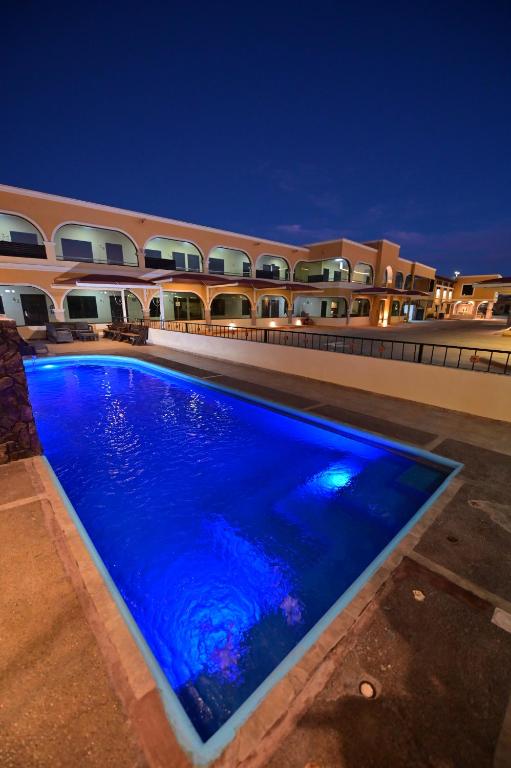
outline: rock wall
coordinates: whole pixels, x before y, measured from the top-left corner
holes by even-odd
[[[14,321],[0,319],[0,465],[16,459],[25,458],[42,453],[42,449],[38,436],[29,397],[26,377],[21,355],[19,351],[20,338]]]

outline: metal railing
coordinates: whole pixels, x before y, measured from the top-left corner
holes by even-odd
[[[329,352],[394,360],[505,375],[511,375],[511,351],[413,341],[402,341],[315,332],[308,332],[299,330],[245,327],[233,327],[189,321],[163,321],[155,319],[140,321],[150,328],[169,331],[201,335]]]

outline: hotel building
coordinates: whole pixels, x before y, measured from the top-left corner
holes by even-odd
[[[490,317],[500,291],[511,288],[511,279],[495,275],[478,275],[453,279],[437,276],[435,267],[401,258],[399,245],[386,240],[359,243],[345,238],[299,246],[33,191],[0,185],[0,313],[13,318],[28,334],[50,322],[82,320],[99,325],[123,318],[135,321],[144,318],[258,326],[310,325],[315,326],[383,326],[432,317]]]

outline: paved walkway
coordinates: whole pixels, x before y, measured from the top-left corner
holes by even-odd
[[[134,354],[189,374],[418,445],[463,462],[465,467],[444,508],[385,582],[347,635],[329,651],[330,676],[316,698],[305,695],[282,711],[269,740],[276,753],[262,743],[244,758],[243,768],[355,768],[423,768],[508,768],[511,763],[511,513],[508,482],[511,475],[511,431],[509,425],[363,392],[154,347],[134,348],[114,342],[59,344],[52,352]],[[73,765],[99,766],[139,766],[141,761],[134,730],[112,689],[70,583],[60,568],[50,533],[36,507],[16,513],[0,507],[12,556],[3,574],[7,607],[1,611],[15,640],[0,652],[3,674],[0,719],[0,764],[20,768]],[[62,634],[58,643],[47,642],[46,615],[51,626],[60,626],[52,614],[65,617],[70,609],[76,634]],[[26,484],[16,476],[18,463],[3,469],[6,493]],[[359,694],[362,681],[370,681],[377,694],[373,700]],[[23,578],[28,564],[37,570],[37,579]],[[60,743],[70,723],[72,737]],[[31,675],[22,676],[23,662],[29,666]]]

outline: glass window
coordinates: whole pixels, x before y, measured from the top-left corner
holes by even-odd
[[[397,272],[396,275],[395,282],[395,286],[397,289],[401,289],[403,285],[403,281],[404,277],[402,272]]]
[[[412,286],[412,275],[410,274],[409,273],[406,277],[404,285],[404,289],[406,290],[410,290]]]
[[[473,285],[471,284],[464,284],[462,287],[462,295],[466,295],[469,296],[473,295],[474,291]]]
[[[61,238],[62,248],[62,254],[64,259],[75,261],[80,261],[93,262],[93,254],[92,243],[88,241],[66,238]]]
[[[177,269],[185,270],[186,268],[185,253],[176,251],[172,251],[172,260],[174,260],[176,268]]]
[[[68,312],[70,319],[97,318],[98,316],[96,296],[68,295],[67,300]]]
[[[190,254],[190,252],[187,256],[188,262],[188,270],[193,271],[200,272],[200,259],[199,255],[195,254]]]
[[[11,242],[27,244],[34,245],[38,245],[38,236],[36,233],[28,232],[20,232],[11,230],[10,232]]]
[[[391,316],[399,316],[400,308],[400,302],[396,300],[393,300],[391,306]]]

